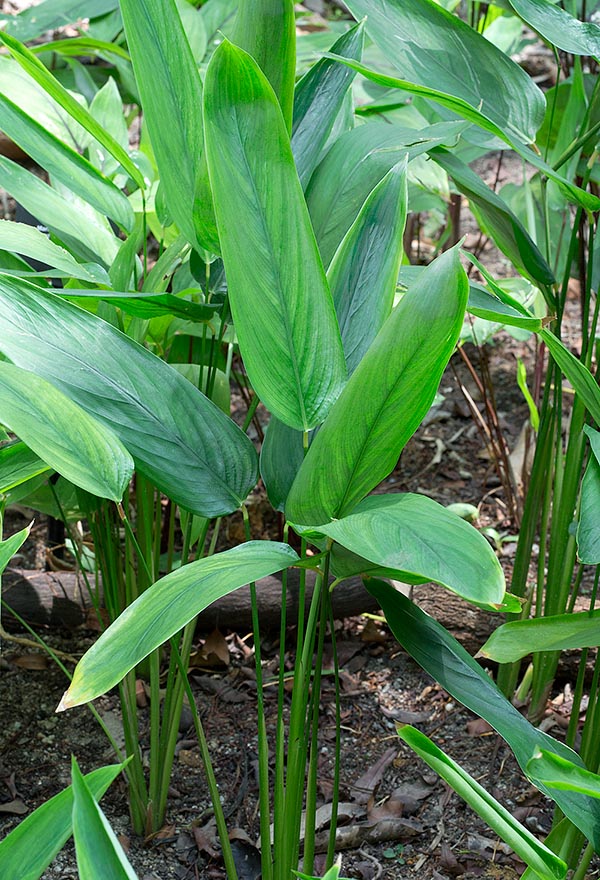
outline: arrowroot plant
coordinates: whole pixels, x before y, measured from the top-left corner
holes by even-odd
[[[486,274],[486,286],[469,285],[457,245],[425,267],[402,275],[402,292],[396,290],[410,196],[423,180],[426,153],[466,197],[517,271],[541,288],[550,307],[557,301],[551,259],[544,257],[515,211],[482,183],[459,156],[490,135],[518,152],[582,217],[600,205],[586,181],[562,175],[532,146],[544,116],[544,96],[512,60],[463,22],[428,0],[348,3],[358,21],[296,82],[294,5],[287,0],[240,1],[234,18],[218,0],[208,0],[198,12],[173,0],[120,0],[127,50],[119,48],[119,78],[140,104],[144,119],[140,152],[131,152],[114,79],[78,101],[15,36],[3,35],[12,71],[23,71],[34,102],[43,102],[56,125],[44,128],[5,88],[0,96],[0,126],[49,173],[50,185],[3,158],[0,183],[50,228],[50,237],[8,221],[0,224],[0,420],[18,438],[0,448],[0,488],[8,500],[31,498],[52,471],[61,476],[45,501],[64,513],[71,494],[76,517],[86,516],[111,624],[79,663],[60,705],[60,711],[89,703],[112,687],[119,687],[128,760],[132,825],[139,834],[161,828],[184,695],[190,701],[229,878],[237,877],[210,754],[187,679],[195,618],[207,605],[250,582],[257,686],[261,855],[263,880],[288,880],[300,866],[305,876],[314,874],[319,697],[331,591],[358,573],[383,607],[392,631],[421,665],[458,699],[487,719],[509,743],[525,773],[553,797],[567,820],[597,848],[600,811],[590,790],[561,790],[539,775],[538,753],[585,769],[576,752],[535,730],[441,626],[380,578],[434,583],[490,610],[520,611],[521,602],[505,592],[504,576],[491,547],[473,527],[422,494],[369,494],[392,470],[432,402],[458,340],[467,307],[473,315],[538,332],[596,420],[600,397],[587,363],[578,362],[544,323]],[[267,742],[256,580],[283,571],[282,644],[285,635],[285,577],[290,566],[300,568],[300,612],[288,724],[284,724],[284,670],[280,674],[276,742]],[[94,789],[73,769],[73,790],[41,817],[47,840],[28,876],[40,876],[72,828],[82,877],[92,876],[95,839],[118,876],[132,876],[94,803]],[[540,877],[564,877],[578,857],[573,839],[558,855],[516,823],[415,733],[399,732],[455,786]],[[245,432],[259,401],[271,412],[259,468],[272,505],[286,516],[285,541],[253,540],[246,502],[259,477],[258,455]],[[355,124],[351,100],[356,71],[385,90],[378,99],[392,109],[397,88],[415,95],[414,108],[399,103],[392,121]],[[230,417],[227,393],[235,353],[254,396],[242,430]],[[135,676],[142,669],[150,681],[150,761],[144,768],[138,740]],[[247,541],[215,553],[220,518],[242,509]],[[22,825],[0,845],[9,876],[19,877],[20,846],[35,833]],[[365,31],[403,78],[380,74],[361,64]],[[340,723],[327,869],[334,874]],[[305,571],[315,571],[315,587],[305,615]],[[161,248],[153,266],[147,253],[150,228]],[[222,22],[228,38],[199,40]],[[175,557],[175,523],[181,523],[184,547]],[[299,535],[300,553],[287,542],[290,528]],[[43,260],[51,268],[37,272],[27,259]],[[61,278],[62,290],[48,287],[48,278]],[[451,31],[456,56],[444,45]]]

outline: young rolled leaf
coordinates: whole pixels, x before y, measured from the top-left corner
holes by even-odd
[[[0,446],[0,494],[4,494],[13,488],[39,475],[51,471],[50,467],[21,441],[17,441]]]
[[[38,880],[70,837],[72,832],[73,790],[71,785],[44,803],[26,818],[0,842],[0,860],[5,880]],[[85,776],[86,785],[94,798],[99,800],[117,776],[122,772],[124,765],[116,765],[98,768]]]
[[[502,838],[539,877],[545,880],[561,880],[566,876],[567,868],[565,862],[543,844],[520,823],[507,810],[458,764],[441,750],[426,736],[415,728],[406,725],[397,728],[398,736],[411,747],[419,757],[453,788],[486,823],[486,824]]]
[[[486,116],[512,137],[526,144],[533,142],[544,115],[545,101],[541,91],[523,69],[462,20],[431,0],[381,0],[376,4],[363,0],[349,0],[348,5],[355,18],[360,19],[367,15],[366,31],[407,81],[437,89],[442,84],[446,93],[463,100]]]
[[[202,82],[174,0],[121,0],[121,11],[143,110],[169,211],[179,229],[193,246],[218,252],[219,248],[204,157],[204,141],[201,110],[202,106]]]
[[[417,428],[432,403],[445,367],[455,347],[462,325],[468,293],[468,282],[460,263],[458,248],[453,248],[431,263],[389,317],[355,371],[314,439],[291,489],[286,506],[287,520],[300,525],[317,525],[347,515],[362,498],[392,471],[404,446]]]
[[[11,559],[27,539],[30,532],[31,526],[28,526],[11,536],[5,540],[0,540],[0,576]],[[1,856],[1,847],[0,854]]]
[[[430,581],[444,586],[466,599],[490,605],[501,603],[505,590],[504,576],[498,560],[486,539],[471,525],[426,496],[407,493],[369,496],[358,504],[350,514],[317,528],[321,532],[353,552],[383,568],[395,570],[399,579],[410,583],[416,577],[420,582]]]
[[[549,616],[527,620],[511,621],[496,629],[480,650],[479,655],[501,663],[509,663],[536,652],[565,650],[600,646],[600,609],[592,612],[582,612]]]
[[[430,152],[431,157],[450,175],[459,191],[469,199],[470,206],[482,228],[486,230],[499,248],[510,260],[519,272],[533,281],[545,285],[552,285],[555,280],[551,269],[523,225],[499,196],[483,182],[465,163],[448,151],[441,148],[436,148]]]
[[[54,178],[82,197],[98,210],[111,218],[128,231],[132,228],[134,220],[133,210],[125,195],[86,159],[54,135],[5,96],[0,94],[0,129]]]
[[[37,375],[6,362],[0,362],[0,423],[8,427],[51,467],[79,487],[99,497],[120,501],[133,473],[134,465],[130,454],[114,434],[46,380]]]
[[[600,27],[592,22],[581,21],[572,15],[560,6],[547,0],[509,0],[510,5],[517,14],[521,18],[553,46],[566,52],[576,55],[600,56]]]
[[[253,57],[269,82],[279,102],[288,132],[291,131],[294,96],[296,61],[296,33],[294,0],[240,0],[231,38],[234,43]]]
[[[321,422],[341,391],[345,377],[344,357],[334,308],[295,167],[281,111],[271,87],[252,57],[225,40],[215,52],[206,76],[204,114],[207,157],[234,324],[250,380],[265,405],[284,423],[305,432]]]
[[[97,803],[79,768],[75,757],[72,756],[72,785],[73,797],[72,820],[78,871],[80,880],[97,880],[99,873],[112,880],[137,880],[137,876],[127,859],[117,838]]]
[[[55,295],[8,276],[0,276],[0,350],[16,364],[42,376],[115,433],[133,456],[137,467],[162,491],[187,510],[207,516],[223,515],[237,509],[255,483],[257,475],[257,457],[251,441],[233,422],[177,371],[104,321]]]
[[[347,68],[329,59],[320,59],[304,76],[298,83],[295,90],[291,145],[300,182],[305,189],[318,162],[324,147],[331,133],[355,74]],[[361,60],[364,40],[364,27],[361,23],[343,34],[332,46],[332,53]]]
[[[74,278],[86,281],[92,284],[105,284],[109,283],[108,275],[102,267],[96,264],[82,264],[77,262],[69,252],[55,244],[42,232],[37,228],[21,223],[5,220],[0,220],[0,249],[18,253],[24,256],[46,264],[64,273],[63,277]]]
[[[579,520],[577,530],[578,559],[585,564],[596,565],[600,563],[600,433],[587,425],[583,428],[590,438],[592,450],[582,481]]]
[[[329,267],[327,275],[338,319],[349,377],[354,372],[392,310],[403,249],[403,238],[407,208],[407,157],[405,156],[386,175],[367,198],[356,220],[344,238]]]
[[[537,749],[527,766],[527,771],[533,781],[537,783],[542,783],[550,789],[564,790],[583,794],[595,798],[600,798],[600,776],[585,769],[557,755],[542,749]]]
[[[552,332],[547,329],[543,328],[539,334],[545,343],[552,356],[583,402],[596,423],[600,425],[600,389],[595,379],[585,365],[569,351],[562,341],[557,338]]]
[[[156,582],[128,607],[85,654],[76,667],[70,687],[65,693],[57,710],[62,711],[92,700],[104,693],[120,681],[124,675],[152,651],[178,632],[204,609],[217,600],[244,585],[275,573],[297,562],[298,556],[289,545],[266,541],[251,541],[226,551],[187,564]]]
[[[377,600],[395,637],[416,662],[460,702],[491,725],[509,745],[523,771],[527,773],[527,765],[536,747],[552,752],[582,767],[582,762],[578,755],[562,743],[531,725],[503,695],[488,675],[458,642],[443,627],[390,585],[380,580],[371,579],[366,582],[367,588]],[[600,805],[597,801],[567,792],[551,791],[540,783],[539,788],[553,798],[563,812],[593,843],[596,849],[600,846]]]

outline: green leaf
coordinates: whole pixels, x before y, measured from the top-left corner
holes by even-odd
[[[83,18],[95,18],[106,14],[118,8],[118,0],[44,0],[44,2],[26,9],[14,16],[6,16],[3,26],[5,31],[24,42],[35,39],[48,31],[52,31]]]
[[[567,865],[523,826],[494,798],[459,765],[441,750],[426,736],[416,729],[407,725],[397,728],[398,736],[412,748],[419,757],[453,788],[485,822],[487,826],[500,836],[541,879],[548,880],[562,880],[567,874]]]
[[[333,128],[355,74],[345,67],[329,59],[320,59],[304,76],[298,83],[295,90],[292,135],[291,143],[300,182],[305,190]],[[334,54],[361,60],[364,39],[364,28],[362,23],[350,29],[337,40],[332,47]]]
[[[509,663],[536,652],[565,650],[600,646],[600,610],[591,612],[571,613],[527,620],[510,621],[496,629],[480,650],[478,656],[482,656],[501,663]]]
[[[296,62],[296,33],[294,0],[239,0],[237,13],[231,39],[235,44],[253,57],[269,82],[279,102],[287,130],[291,131],[294,100],[294,93]]]
[[[109,282],[108,274],[98,264],[82,264],[77,262],[69,252],[55,244],[43,233],[38,229],[25,224],[6,220],[0,220],[0,248],[9,251],[34,259],[57,269],[64,273],[64,277],[81,279],[93,284],[105,284]]]
[[[127,859],[122,848],[80,771],[76,759],[72,756],[72,783],[73,799],[72,820],[78,871],[80,880],[97,880],[99,873],[112,880],[137,880],[137,876]]]
[[[109,265],[114,258],[119,246],[119,242],[112,232],[106,220],[94,211],[83,214],[78,208],[32,173],[5,157],[0,156],[0,186],[8,191],[22,206],[47,227],[66,245],[76,254],[84,259],[95,261],[99,258],[103,264]]]
[[[106,55],[112,55],[129,62],[130,57],[126,50],[116,43],[112,43],[86,36],[80,36],[54,40],[30,47],[32,52],[36,55],[42,55],[46,53],[55,53],[64,57],[75,57],[85,55],[94,55],[101,58]],[[28,42],[17,34],[12,34],[24,42]],[[118,5],[118,0],[113,0],[115,9]],[[44,6],[49,1],[44,0]]]
[[[503,737],[515,754],[515,758],[525,773],[528,762],[537,747],[553,752],[581,766],[582,762],[578,755],[563,744],[531,725],[503,695],[488,675],[457,641],[436,621],[422,611],[407,598],[383,581],[373,579],[366,582],[367,588],[377,600],[393,633],[400,643],[424,670],[430,674],[445,690],[473,712],[487,721]],[[559,795],[540,784],[540,789],[553,798],[568,818],[583,831],[597,849],[600,844],[600,803],[564,792]]]
[[[600,433],[586,425],[584,430],[590,439],[592,450],[582,481],[579,520],[577,531],[578,558],[584,564],[596,565],[600,563]]]
[[[521,18],[553,46],[571,54],[578,55],[600,56],[600,27],[592,22],[580,21],[564,9],[549,0],[509,0],[510,5],[517,14]]]
[[[291,489],[286,506],[286,517],[298,525],[315,525],[346,515],[372,489],[394,469],[401,451],[416,429],[432,403],[445,367],[455,347],[462,325],[468,293],[468,281],[460,264],[458,248],[453,248],[431,263],[392,313],[358,366],[314,439]]]
[[[496,296],[477,283],[470,282],[467,309],[469,313],[486,320],[510,326],[516,326],[534,332],[539,331],[543,325],[541,319],[531,315],[524,315],[511,306],[503,302]]]
[[[206,77],[204,114],[207,157],[236,333],[250,379],[262,401],[281,421],[300,430],[308,430],[321,422],[340,392],[345,376],[343,352],[333,305],[289,145],[289,140],[275,95],[252,57],[225,40],[213,55]]]
[[[215,316],[216,306],[193,302],[180,297],[187,291],[180,291],[178,295],[158,293],[141,294],[137,292],[131,292],[78,289],[68,287],[59,294],[75,300],[102,300],[120,308],[125,312],[141,318],[149,319],[166,315],[173,315],[189,321],[208,322]]]
[[[464,129],[464,123],[456,122],[435,124],[421,131],[380,122],[374,122],[358,127],[342,135],[332,146],[313,174],[306,193],[310,214],[324,265],[328,267],[338,247],[359,213],[367,197],[391,169],[408,154],[409,160],[440,144],[453,144]]]
[[[0,575],[23,544],[27,540],[32,526],[28,526],[4,540],[0,540]],[[0,856],[1,854],[1,844],[0,846]]]
[[[202,82],[174,0],[121,0],[121,9],[129,48],[147,126],[169,212],[180,230],[192,245],[218,252],[218,245],[204,158],[204,142],[202,122]]]
[[[355,18],[360,19],[367,15],[367,31],[386,57],[401,73],[403,78],[416,84],[437,89],[441,83],[448,94],[462,100],[494,122],[498,127],[524,143],[532,143],[543,118],[545,102],[542,92],[516,63],[462,20],[431,0],[381,0],[375,5],[367,0],[349,0],[348,5]]]
[[[329,267],[327,275],[335,306],[349,375],[353,373],[392,310],[403,249],[403,236],[407,210],[407,160],[405,156],[386,175],[367,198],[357,218],[343,239]]]
[[[138,469],[148,476],[158,488],[186,509],[208,516],[221,515],[236,510],[256,482],[257,458],[251,442],[236,425],[174,369],[104,321],[54,295],[12,278],[0,276],[0,350],[18,365],[41,375],[115,433],[131,453]]]
[[[52,176],[83,198],[99,211],[110,217],[127,230],[132,229],[134,218],[133,211],[125,195],[86,159],[64,143],[5,96],[0,94],[0,129],[26,153]]]
[[[73,790],[70,786],[44,803],[25,819],[0,842],[0,860],[5,880],[38,880],[70,837],[72,832]],[[112,782],[122,772],[124,764],[98,768],[85,776],[86,783],[94,798],[100,799]]]
[[[536,433],[539,429],[539,412],[535,402],[527,384],[527,376],[525,364],[519,359],[517,359],[517,384],[523,395],[528,407],[530,416],[530,422],[531,426]]]
[[[24,483],[36,476],[47,472],[52,469],[21,441],[15,441],[10,443],[0,446],[0,494],[6,493],[11,489]]]
[[[260,579],[295,564],[299,558],[289,545],[266,541],[252,541],[185,565],[156,582],[128,607],[85,654],[76,667],[71,685],[63,697],[59,707],[61,711],[94,699],[104,693],[120,681],[124,675],[152,651],[174,635],[203,610],[217,600],[246,584]]]
[[[534,281],[544,285],[552,285],[555,280],[552,271],[519,219],[513,213],[502,199],[479,178],[465,163],[448,151],[441,148],[436,148],[430,152],[431,157],[449,174],[459,191],[468,198],[470,207],[481,227],[487,231],[501,251],[505,254],[520,273]]]
[[[539,334],[545,343],[552,356],[583,402],[596,423],[600,425],[600,389],[595,379],[583,363],[569,351],[562,341],[544,327]]]
[[[323,533],[343,546],[380,567],[397,572],[397,579],[410,583],[416,577],[420,582],[430,581],[446,587],[467,600],[490,605],[501,603],[505,590],[504,576],[499,562],[487,541],[474,527],[433,500],[421,494],[392,494],[368,496],[355,507],[350,514],[323,525],[316,526],[316,531]]]
[[[0,422],[8,427],[53,469],[60,473],[76,485],[97,496],[120,501],[132,475],[134,467],[132,458],[115,435],[46,380],[32,373],[6,362],[0,362]]]
[[[565,759],[545,750],[537,749],[527,766],[527,771],[530,777],[534,782],[542,784],[549,788],[581,793],[594,798],[600,798],[600,776],[582,768]]]
[[[271,505],[277,510],[283,512],[285,508],[285,503],[293,482],[304,459],[303,433],[287,426],[273,415],[266,430],[260,454],[260,470]]]

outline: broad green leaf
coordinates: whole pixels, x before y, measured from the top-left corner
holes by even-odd
[[[467,24],[431,0],[381,0],[376,4],[363,0],[349,0],[348,5],[356,19],[367,17],[366,30],[387,58],[400,72],[406,81],[435,89],[440,87],[451,96],[461,99],[495,123],[498,127],[523,143],[532,143],[543,118],[545,103],[543,94],[523,69]]]
[[[208,322],[215,316],[216,307],[202,303],[198,303],[182,298],[178,295],[160,293],[143,295],[137,292],[130,292],[78,289],[69,287],[64,289],[60,295],[77,300],[103,300],[119,307],[124,311],[137,317],[149,319],[166,315],[173,315],[191,321]]]
[[[137,880],[137,876],[130,865],[116,836],[98,805],[79,768],[76,759],[72,756],[72,786],[73,798],[72,821],[78,871],[80,880],[97,880],[99,874],[111,880]]]
[[[340,392],[345,376],[343,352],[333,304],[295,167],[283,118],[273,91],[252,58],[225,40],[212,57],[206,77],[204,114],[207,157],[236,333],[250,380],[264,404],[283,422],[300,430],[308,430],[321,422]]]
[[[121,10],[144,115],[169,211],[179,229],[192,245],[218,252],[218,240],[214,223],[204,157],[202,117],[202,82],[174,0],[121,0]]]
[[[468,281],[460,264],[458,248],[454,248],[431,263],[389,317],[355,371],[314,439],[291,489],[286,506],[287,519],[300,525],[321,524],[348,514],[361,499],[394,469],[401,451],[416,429],[432,403],[445,367],[455,347],[462,325],[468,293]]]
[[[583,402],[596,423],[600,425],[600,389],[596,381],[590,372],[582,362],[572,354],[562,341],[557,338],[552,332],[544,328],[538,333],[545,343],[552,356]]]
[[[292,132],[292,149],[300,182],[305,189],[316,166],[341,110],[346,95],[355,75],[351,70],[329,59],[320,59],[304,76],[298,83],[295,90]],[[362,23],[344,33],[333,45],[332,50],[336,55],[361,59],[364,40],[364,28]]]
[[[536,652],[574,649],[600,646],[600,610],[589,613],[583,612],[564,614],[526,620],[512,621],[504,624],[495,630],[480,650],[478,655],[502,663],[509,663]]]
[[[338,60],[377,84],[392,88],[396,88],[434,101],[503,140],[528,162],[539,170],[546,176],[556,182],[563,194],[571,201],[590,211],[598,211],[600,207],[600,198],[576,185],[561,175],[545,162],[539,153],[497,126],[493,121],[465,101],[433,88],[418,85],[404,80],[378,73],[363,65],[351,60],[339,57]]]
[[[582,766],[580,757],[565,745],[531,725],[519,711],[507,700],[487,674],[457,641],[436,621],[422,611],[407,598],[383,581],[373,579],[366,582],[367,588],[379,602],[394,635],[405,649],[445,690],[476,714],[487,721],[507,741],[524,773],[536,747],[555,753]],[[594,843],[595,849],[600,845],[600,804],[592,800],[573,795],[567,792],[558,794],[539,784],[540,789],[553,798],[563,812]]]
[[[500,197],[482,181],[465,163],[448,151],[441,148],[436,148],[430,152],[431,157],[449,174],[459,191],[468,198],[470,207],[482,228],[490,235],[498,247],[509,259],[518,271],[535,282],[545,285],[552,285],[555,280],[552,271],[522,224]]]
[[[511,306],[503,302],[496,296],[478,284],[471,282],[469,286],[469,295],[467,307],[467,311],[475,316],[490,321],[518,327],[534,332],[538,331],[543,327],[542,319],[531,316],[524,315]]]
[[[491,605],[501,603],[505,590],[504,576],[497,558],[488,542],[474,527],[423,494],[392,494],[368,496],[356,506],[351,513],[324,525],[316,526],[316,530],[378,566],[397,572],[397,579],[410,583],[416,575],[420,582],[429,581],[442,585],[468,600]]]
[[[0,860],[5,880],[38,880],[70,837],[72,833],[73,790],[71,785],[44,803],[28,816],[0,842]],[[100,799],[117,776],[122,772],[124,765],[104,766],[85,775],[86,783],[94,798]]]
[[[102,174],[86,159],[60,140],[6,97],[0,94],[0,129],[35,161],[51,175],[86,200],[99,211],[110,217],[128,231],[132,228],[134,219],[133,211],[125,195],[107,178]]]
[[[232,421],[170,366],[99,318],[54,295],[12,278],[0,276],[0,350],[15,363],[45,378],[114,432],[134,457],[137,468],[149,477],[158,488],[186,509],[208,516],[222,515],[236,510],[256,482],[257,458],[251,442]]]
[[[438,145],[455,143],[464,127],[464,123],[456,122],[435,124],[422,131],[374,121],[343,134],[332,146],[313,174],[306,193],[310,214],[324,265],[328,267],[338,247],[356,218],[370,193],[392,168],[408,154],[409,160]]]
[[[28,526],[4,540],[0,540],[0,576],[9,563],[11,559],[27,539],[30,532],[31,526]],[[1,856],[1,847],[0,854]]]
[[[22,206],[47,227],[66,245],[77,255],[86,260],[94,261],[99,260],[106,266],[110,265],[118,250],[119,242],[111,230],[107,221],[96,212],[83,214],[65,198],[31,172],[0,155],[0,186],[11,194]]]
[[[13,252],[46,264],[64,273],[64,277],[77,278],[93,284],[105,284],[109,283],[108,275],[102,267],[96,264],[82,264],[77,262],[69,252],[53,243],[48,237],[38,229],[25,224],[6,220],[0,220],[0,249]]]
[[[294,92],[296,65],[296,33],[294,0],[239,0],[237,13],[231,39],[235,44],[253,57],[269,82],[279,102],[287,130],[291,132],[294,101]]]
[[[59,707],[61,711],[94,699],[104,693],[120,681],[124,675],[152,651],[177,633],[203,610],[217,600],[244,585],[275,573],[296,563],[299,557],[289,545],[266,541],[252,541],[185,565],[156,582],[128,607],[85,654],[76,667],[71,684],[62,699]]]
[[[329,267],[327,275],[337,315],[349,376],[353,373],[392,310],[403,249],[403,237],[407,208],[407,161],[405,156],[386,175],[367,198],[357,218],[343,239]]]
[[[260,470],[271,505],[277,510],[283,512],[288,494],[304,458],[303,436],[301,432],[286,425],[275,417],[272,416],[266,431],[260,454]]]
[[[586,55],[600,57],[600,27],[592,22],[580,21],[560,6],[548,0],[507,0],[517,14],[521,18],[534,30],[553,46],[566,52],[576,55]]]
[[[487,826],[502,838],[539,877],[545,880],[562,880],[567,874],[567,865],[532,834],[519,822],[464,769],[440,749],[426,736],[415,728],[406,725],[397,728],[398,736],[412,748],[419,757],[453,788],[485,822]]]
[[[141,189],[145,189],[145,182],[142,174],[137,168],[126,151],[91,115],[58,81],[35,55],[12,36],[5,32],[0,32],[0,39],[5,45],[13,57],[34,80],[78,123],[113,155]]]
[[[577,533],[578,559],[585,564],[595,565],[600,564],[600,433],[587,425],[583,428],[590,439],[592,450],[582,481],[579,517]]]
[[[204,19],[194,4],[192,4],[187,0],[176,0],[177,9],[188,41],[195,61],[199,65],[205,56],[207,48],[207,36]]]
[[[582,768],[563,758],[545,750],[537,749],[527,766],[527,771],[531,779],[537,783],[541,783],[550,789],[557,789],[580,793],[595,798],[600,798],[600,776]]]
[[[27,42],[41,36],[48,31],[52,31],[82,19],[102,16],[118,8],[118,0],[45,0],[41,3],[25,9],[15,16],[6,15],[3,24],[3,30],[22,41]]]
[[[133,473],[133,461],[126,449],[114,434],[49,382],[34,373],[5,362],[0,362],[0,422],[9,428],[52,468],[81,488],[100,497],[120,501]]]
[[[21,441],[16,441],[0,446],[0,494],[4,494],[13,488],[39,475],[51,470],[47,464]]]

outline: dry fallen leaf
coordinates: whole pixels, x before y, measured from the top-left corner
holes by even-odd
[[[357,804],[367,804],[374,791],[381,780],[386,769],[393,761],[398,751],[397,747],[392,747],[385,752],[353,785],[351,791],[351,797]]]
[[[199,852],[203,852],[215,859],[219,854],[217,829],[215,819],[211,818],[204,826],[200,827],[192,823],[192,831],[197,848]]]
[[[24,815],[30,810],[21,799],[13,799],[12,801],[0,804],[0,813],[8,813],[16,815]]]
[[[467,732],[470,736],[481,736],[493,732],[493,728],[484,719],[478,718],[467,722],[466,726]]]
[[[24,669],[35,670],[44,670],[48,668],[48,660],[46,656],[41,654],[25,654],[21,655],[18,655],[12,658],[12,662],[17,666]]]

